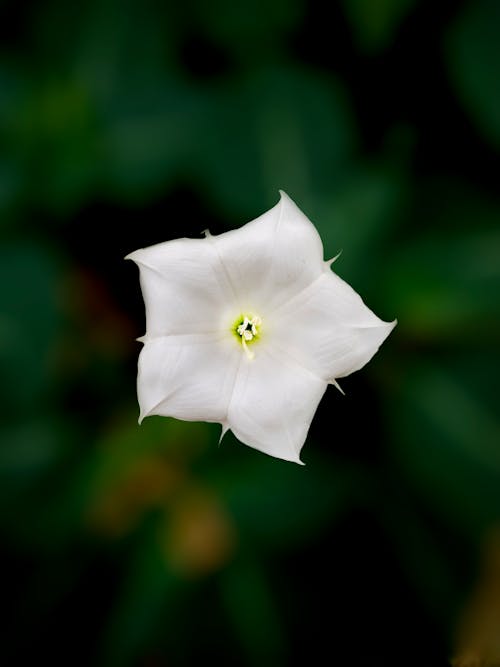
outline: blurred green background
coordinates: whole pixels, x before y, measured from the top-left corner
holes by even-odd
[[[334,3],[300,0],[182,2],[95,0],[78,4],[49,0],[0,4],[0,501],[2,624],[0,659],[4,665],[41,663],[106,667],[160,667],[205,664],[265,666],[326,664],[345,666],[441,666],[498,665],[500,658],[500,427],[497,401],[500,352],[500,3],[496,0],[345,0]],[[218,449],[219,427],[152,417],[138,427],[134,372],[145,320],[136,269],[121,258],[134,249],[180,236],[198,237],[207,226],[215,234],[241,225],[275,204],[282,187],[317,224],[328,258],[343,249],[335,268],[382,318],[400,323],[368,368],[342,381],[346,396],[329,389],[315,418],[303,454],[306,468],[268,458],[228,437]]]

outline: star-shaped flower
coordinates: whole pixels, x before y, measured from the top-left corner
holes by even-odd
[[[146,331],[140,356],[137,385],[141,422],[144,417],[155,414],[186,420],[221,423],[224,434],[229,428],[243,443],[275,457],[300,463],[300,452],[316,409],[328,385],[361,368],[370,360],[397,322],[384,323],[365,305],[358,294],[331,270],[332,260],[324,262],[322,242],[314,226],[285,193],[281,192],[279,204],[239,229],[213,236],[207,232],[204,239],[177,239],[135,251],[126,257],[138,263],[146,313]]]

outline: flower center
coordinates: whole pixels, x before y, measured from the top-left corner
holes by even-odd
[[[262,321],[260,317],[252,314],[245,315],[242,315],[238,317],[234,325],[233,330],[236,336],[241,343],[244,350],[249,358],[253,358],[254,354],[249,348],[248,345],[255,341],[259,337]]]

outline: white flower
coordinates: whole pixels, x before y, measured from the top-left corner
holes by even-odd
[[[145,344],[140,354],[137,386],[141,421],[144,417],[155,414],[186,420],[221,423],[224,434],[229,429],[245,444],[275,457],[300,463],[299,455],[318,404],[328,384],[361,368],[370,360],[397,322],[385,323],[365,306],[358,294],[331,270],[332,260],[324,262],[322,243],[314,226],[285,193],[281,192],[280,202],[270,210],[237,230],[201,239],[178,239],[135,251],[126,257],[138,263],[146,313],[146,334],[140,340]]]

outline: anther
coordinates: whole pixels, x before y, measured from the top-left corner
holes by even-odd
[[[249,349],[247,343],[251,342],[258,336],[259,332],[258,328],[261,323],[261,318],[257,316],[253,316],[249,317],[245,315],[236,328],[236,334],[240,337],[243,348],[250,359],[254,357],[254,353]]]

